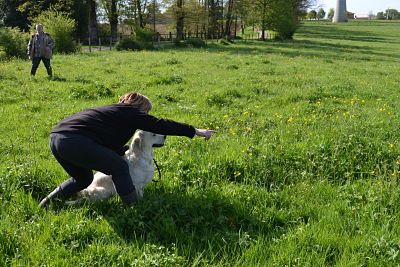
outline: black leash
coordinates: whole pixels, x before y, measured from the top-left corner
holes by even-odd
[[[160,182],[161,178],[161,172],[156,160],[155,159],[154,157],[153,160],[153,161],[158,171],[159,177],[159,179],[158,180],[154,180],[154,179],[151,181],[156,182]]]

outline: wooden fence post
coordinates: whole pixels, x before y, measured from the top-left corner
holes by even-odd
[[[90,35],[88,39],[89,43],[89,52],[91,52],[91,40]]]

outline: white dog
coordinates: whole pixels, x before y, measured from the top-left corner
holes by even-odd
[[[166,138],[166,136],[140,130],[138,130],[135,134],[133,138],[128,151],[126,151],[124,158],[128,162],[130,174],[131,177],[136,190],[137,195],[139,199],[143,197],[145,185],[151,182],[154,174],[153,157],[153,147],[159,147],[163,146]],[[107,175],[100,172],[96,172],[92,183],[85,189],[78,193],[79,197],[91,200],[104,200],[117,193],[116,192],[111,175]],[[72,202],[75,203],[80,200],[74,201]]]

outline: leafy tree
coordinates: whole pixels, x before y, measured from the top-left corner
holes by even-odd
[[[32,20],[41,14],[41,12],[49,10],[58,11],[65,13],[76,22],[74,33],[75,37],[84,39],[87,35],[90,24],[90,32],[92,36],[92,39],[97,39],[97,4],[96,0],[0,0],[0,1],[17,2],[16,11],[27,19],[25,21],[26,27],[20,27],[28,30],[28,25],[32,24]]]
[[[316,19],[317,17],[317,12],[315,10],[311,10],[310,12],[309,10],[308,17],[310,19]]]
[[[124,23],[134,27],[134,31],[136,27],[143,28],[151,22],[151,17],[154,17],[153,12],[159,10],[159,6],[155,0],[118,0],[120,1],[118,5],[119,6],[118,11],[119,16],[124,22]]]
[[[145,23],[147,24],[151,24],[154,32],[156,31],[156,25],[157,19],[161,17],[161,12],[160,5],[156,2],[158,1],[153,0],[152,2],[147,5],[147,11],[145,14]]]
[[[327,18],[330,20],[332,20],[334,16],[334,9],[332,8],[330,8],[328,12]]]
[[[384,11],[386,12],[378,12],[376,16],[376,19],[381,20],[396,20],[400,19],[400,12],[398,10],[394,9],[388,9]]]
[[[96,1],[97,0],[88,0],[87,5],[88,3],[88,8],[87,13],[88,11],[88,22],[89,38],[92,40],[97,40],[98,36],[98,31],[97,12],[98,5]],[[80,25],[78,20],[78,25]]]
[[[208,16],[208,33],[209,37],[218,36],[220,36],[221,30],[221,24],[223,17],[223,10],[222,5],[223,1],[221,0],[209,0],[205,2],[207,3]]]
[[[0,25],[2,24],[6,26],[13,27],[17,27],[25,31],[29,29],[29,22],[27,14],[18,10],[18,7],[22,4],[23,0],[0,0]]]
[[[97,41],[98,37],[97,12],[98,5],[96,0],[73,0],[70,5],[70,9],[67,11],[65,7],[56,9],[52,6],[51,8],[54,10],[61,11],[69,15],[75,22],[76,27],[75,28],[75,37],[81,39],[85,39],[89,36],[92,41]]]
[[[239,23],[244,33],[245,25],[256,25],[261,29],[262,34],[261,38],[265,39],[266,35],[266,30],[276,30],[281,37],[286,36],[291,39],[299,24],[299,18],[304,16],[306,10],[315,0],[290,0],[286,1],[282,0],[184,0],[160,0],[159,3],[167,10],[166,15],[173,19],[178,40],[183,38],[184,31],[191,33],[196,32],[196,37],[199,31],[207,31],[209,38],[223,35],[228,36],[232,35],[231,30],[235,22],[235,31]]]
[[[322,8],[321,7],[318,11],[316,16],[318,20],[321,19],[325,18],[326,13],[324,9]]]
[[[240,19],[242,34],[246,33],[245,32],[245,27],[248,25],[254,25],[256,20],[256,19],[253,15],[251,8],[248,7],[252,5],[251,0],[236,0],[235,10],[236,14]]]
[[[227,5],[227,12],[226,17],[225,28],[224,35],[228,38],[230,39],[231,37],[231,30],[233,18],[233,12],[234,4],[234,0],[228,0]]]
[[[389,20],[396,20],[400,19],[400,14],[398,10],[394,9],[387,9],[385,12],[386,18]]]
[[[184,21],[185,15],[184,8],[184,4],[183,0],[177,0],[176,5],[175,13],[176,17],[176,35],[177,41],[184,39]]]
[[[47,11],[51,8],[52,11],[58,11],[62,12],[70,17],[74,17],[75,13],[75,9],[81,9],[82,1],[76,0],[26,0],[24,1],[20,1],[20,5],[18,6],[18,10],[27,14],[28,18],[30,21],[35,18],[39,16],[43,11]]]
[[[77,48],[75,43],[73,40],[73,34],[75,26],[75,21],[69,17],[68,13],[57,11],[51,9],[41,13],[41,14],[32,21],[36,24],[40,23],[44,25],[46,31],[51,35],[55,42],[55,46],[54,51],[61,53],[70,53],[75,52]]]
[[[307,10],[301,10],[299,13],[299,19],[304,20],[308,18],[308,14]]]
[[[204,4],[197,0],[186,0],[185,3],[185,21],[184,23],[186,31],[190,33],[195,33],[196,37],[198,37],[200,31],[201,32],[205,32],[206,30],[207,13]]]
[[[146,0],[143,4],[141,0],[134,0],[134,7],[136,10],[136,15],[135,19],[137,23],[136,23],[140,28],[144,28],[145,24],[144,18],[143,14],[146,7],[147,2]]]
[[[385,20],[386,18],[386,17],[384,12],[378,12],[376,18],[379,20]]]
[[[144,26],[143,14],[142,9],[142,5],[140,0],[135,0],[134,2],[136,10],[137,10],[137,25],[141,28],[145,27]]]
[[[271,11],[273,10],[272,5],[272,1],[270,0],[255,0],[252,7],[254,9],[254,13],[257,17],[259,20],[259,24],[261,28],[261,39],[265,41],[266,34],[265,36],[266,31],[268,28],[272,28],[271,21]]]
[[[101,5],[105,12],[110,25],[111,33],[111,37],[114,42],[118,39],[118,26],[119,10],[122,5],[122,0],[99,0]]]

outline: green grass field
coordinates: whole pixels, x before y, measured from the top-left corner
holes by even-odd
[[[308,23],[299,30],[293,41],[239,42],[229,45],[213,43],[206,49],[170,49],[140,52],[123,52],[109,51],[53,56],[55,78],[47,80],[44,65],[40,66],[35,80],[29,78],[30,62],[15,59],[0,64],[0,266],[363,266],[398,266],[400,262],[400,188],[398,180],[400,168],[400,64],[400,23],[366,22],[334,25],[330,23]],[[193,124],[198,127],[219,130],[214,138],[205,143],[201,138],[168,137],[166,146],[156,150],[155,154],[162,171],[161,182],[147,186],[144,200],[131,208],[123,208],[117,196],[103,203],[87,203],[76,208],[55,202],[47,211],[37,208],[38,200],[68,177],[52,156],[48,147],[49,131],[58,121],[85,108],[117,102],[118,96],[130,91],[139,91],[151,98],[154,108],[151,114]]]

